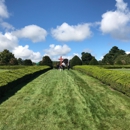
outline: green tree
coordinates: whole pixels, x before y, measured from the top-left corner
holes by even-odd
[[[82,60],[82,64],[87,65],[88,65],[91,60],[93,59],[93,57],[90,53],[86,52],[87,53],[83,52],[80,54],[82,54],[81,58]]]
[[[130,64],[130,56],[126,54],[127,55],[119,55],[115,60],[114,64],[122,65],[126,65]]]
[[[11,58],[9,64],[12,65],[18,65],[18,62],[16,58]]]
[[[25,59],[24,61],[24,65],[33,65],[31,60],[29,59]]]
[[[107,54],[103,57],[102,62],[104,64],[113,64],[113,56],[112,55],[108,53],[109,54]]]
[[[18,58],[18,63],[19,65],[23,65],[24,63],[23,64],[24,61],[20,58]]]
[[[95,57],[93,57],[93,58],[89,63],[89,65],[99,65],[98,61],[95,59]]]
[[[102,60],[100,60],[98,61],[99,65],[103,65]]]
[[[102,63],[105,64],[109,64],[113,65],[115,61],[116,58],[120,55],[125,55],[126,54],[124,50],[120,49],[116,46],[115,46],[113,47],[112,47],[110,51],[106,54],[102,60]]]
[[[81,59],[77,56],[75,55],[70,61],[70,66],[72,67],[76,65],[82,65],[82,63]]]
[[[49,56],[44,56],[42,59],[42,61],[40,61],[40,65],[46,65],[51,67],[52,68],[53,67],[53,63]]]
[[[14,53],[13,55],[9,50],[6,49],[2,52],[0,52],[0,64],[7,65],[8,65],[11,59],[16,57],[14,57]]]
[[[127,63],[130,64],[130,54],[127,54]]]

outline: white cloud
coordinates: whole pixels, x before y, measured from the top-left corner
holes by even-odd
[[[116,4],[117,10],[122,11],[127,11],[127,3],[126,3],[122,0],[116,0],[117,3]]]
[[[0,51],[1,52],[5,49],[7,49],[12,52],[15,56],[17,58],[27,59],[31,59],[33,62],[37,62],[41,60],[42,60],[42,56],[41,56],[40,52],[35,52],[29,49],[29,46],[27,45],[23,47],[24,46],[19,46],[18,43],[18,38],[11,33],[8,32],[3,35],[4,34],[0,33]]]
[[[44,41],[47,34],[46,30],[36,25],[32,25],[26,26],[20,30],[10,32],[7,30],[13,30],[15,29],[12,25],[8,23],[3,21],[4,18],[9,18],[9,14],[5,5],[5,0],[0,0],[0,24],[7,32],[4,34],[3,35],[1,31],[0,34],[0,52],[4,50],[4,49],[8,49],[10,51],[14,54],[16,58],[29,59],[30,59],[34,62],[37,62],[41,60],[42,58],[40,52],[35,52],[31,50],[30,50],[28,45],[24,46],[19,46],[18,43],[19,38],[28,38],[32,40],[34,42]]]
[[[4,36],[1,32],[0,35],[0,51],[3,51],[5,49],[11,50],[18,45],[18,41],[17,37],[14,36],[10,33],[5,33]]]
[[[115,11],[115,12],[110,11],[108,12],[102,15],[104,16],[102,16],[103,18],[101,22],[101,30],[105,33],[109,33],[114,31],[119,30],[120,26],[122,29],[122,27],[126,27],[125,26],[128,22],[129,21],[129,17],[126,15],[124,13]]]
[[[3,21],[4,18],[9,18],[9,13],[5,4],[5,0],[0,0],[0,24],[5,30],[6,28],[6,32],[8,30],[12,30],[15,28],[10,24],[8,23]]]
[[[67,58],[67,59],[71,60],[74,56],[78,56],[81,60],[81,55],[77,53],[73,53],[72,55],[67,56],[63,56],[63,59]]]
[[[6,7],[4,2],[6,1],[4,0],[0,0],[0,17],[3,18],[8,18],[9,16],[9,14]]]
[[[102,56],[98,59],[96,60],[101,60],[105,57],[103,56]]]
[[[75,53],[71,54],[73,55],[69,55],[67,54],[71,51],[71,47],[70,49],[67,45],[60,46],[62,45],[56,45],[52,44],[49,46],[50,48],[43,51],[45,52],[44,57],[46,55],[50,57],[52,61],[60,61],[58,60],[60,57],[61,55],[63,59],[69,59],[70,60],[76,55],[80,58],[81,58],[81,54]]]
[[[125,41],[126,41],[130,40],[130,34],[129,36],[130,30],[130,12],[127,7],[127,6],[126,2],[125,4],[123,0],[116,0],[117,3],[116,4],[117,9],[114,11],[109,11],[105,13],[102,15],[102,19],[100,24],[100,28],[103,33],[105,34],[109,34],[113,37],[120,40]]]
[[[86,49],[83,50],[83,52],[93,53],[92,52],[92,50],[86,48]]]
[[[31,59],[33,62],[37,62],[41,60],[42,60],[41,55],[39,52],[34,52],[31,50],[30,50],[28,45],[23,46],[25,47],[21,46],[19,46],[15,47],[13,51],[12,52],[15,56],[17,58],[27,59]]]
[[[76,54],[80,59],[81,57],[78,53],[74,53],[71,55],[66,55],[64,56],[63,54],[62,58],[65,59],[71,60]],[[53,56],[47,55],[49,54],[44,54],[45,57],[46,55],[50,57],[52,61],[59,61],[59,59],[61,55]]]
[[[45,49],[44,51],[47,55],[52,56],[56,56],[65,55],[71,51],[71,47],[70,49],[66,44],[62,45],[64,46],[58,45],[51,44],[49,49]]]
[[[126,51],[126,54],[130,54],[130,51]]]
[[[2,27],[8,31],[9,30],[14,30],[15,28],[10,24],[6,22],[1,21],[3,22],[0,23]]]
[[[56,29],[52,29],[51,32],[53,37],[59,41],[67,41],[65,42],[70,41],[81,41],[85,39],[90,37],[92,33],[91,34],[90,28],[90,24],[83,24],[73,25],[71,26],[66,23],[64,23],[60,26],[56,26],[58,27]]]
[[[74,57],[76,55],[77,56],[81,56],[77,53],[73,53]]]
[[[51,60],[55,61],[59,61],[58,60],[60,57],[61,56],[64,58],[72,58],[66,55],[71,51],[71,47],[70,49],[65,43],[62,47],[62,45],[57,45],[51,44],[49,47],[49,49],[45,49],[44,52],[45,52],[44,57],[46,55],[50,57],[51,59]]]
[[[19,38],[26,38],[31,39],[34,43],[37,42],[44,41],[47,35],[47,31],[44,29],[36,25],[30,25],[26,26],[20,30],[19,30],[12,32],[13,34],[14,35],[18,37]]]

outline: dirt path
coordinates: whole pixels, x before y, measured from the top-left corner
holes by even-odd
[[[85,75],[74,70],[65,70],[61,72],[58,70],[51,70],[46,73],[40,76],[27,84],[13,96],[11,97],[0,105],[0,130],[130,130],[130,98],[127,97],[120,93],[110,89],[109,87],[103,84],[99,81],[91,77]]]

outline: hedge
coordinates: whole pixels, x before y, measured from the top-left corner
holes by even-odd
[[[48,66],[28,66],[30,67],[26,67],[19,69],[10,70],[3,72],[0,73],[0,98],[4,95],[5,95],[6,92],[15,87],[19,84],[24,82],[32,78],[37,75],[45,72],[51,68]]]
[[[11,65],[13,66],[9,65],[2,65],[4,66],[0,66],[0,69],[19,69],[29,67],[31,66],[19,65]]]
[[[75,66],[72,68],[83,72],[93,77],[98,79],[104,83],[111,86],[112,88],[117,90],[127,95],[128,96],[130,96],[130,75],[129,73],[121,72],[123,71],[113,70],[115,71],[111,70],[110,70],[103,68],[95,66],[91,66],[84,65],[80,66]]]
[[[108,69],[117,69],[126,68],[130,68],[130,65],[97,65],[98,67],[102,67]]]

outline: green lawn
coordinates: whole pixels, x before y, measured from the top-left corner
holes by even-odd
[[[125,72],[130,73],[130,69],[126,69],[122,68],[124,69],[110,69],[113,70],[121,71]]]
[[[0,104],[0,130],[130,130],[130,98],[112,89],[108,86],[103,84],[99,81],[93,78],[74,70],[69,70],[71,71],[65,70],[60,72],[59,70],[50,70],[25,85],[17,92],[7,100]]]
[[[1,72],[9,71],[7,69],[0,69],[0,73]]]

